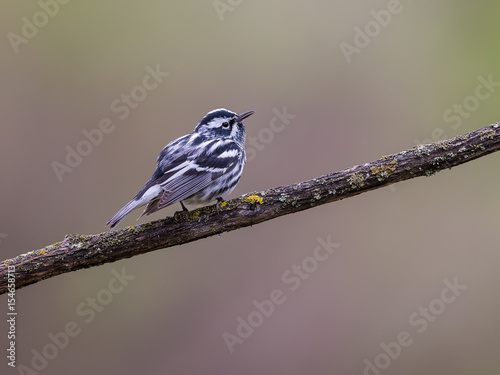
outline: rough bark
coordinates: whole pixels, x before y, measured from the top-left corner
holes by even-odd
[[[8,291],[8,273],[15,267],[16,289],[21,288],[54,276],[84,268],[96,266],[160,249],[195,241],[210,236],[256,224],[282,216],[353,196],[398,182],[421,176],[429,176],[441,170],[453,167],[473,160],[496,151],[500,150],[500,124],[496,123],[469,133],[447,140],[425,145],[419,145],[396,154],[386,156],[371,162],[298,183],[246,194],[238,198],[223,203],[218,213],[214,205],[187,212],[177,212],[174,216],[144,224],[93,235],[69,234],[60,242],[3,261],[0,265],[0,295]]]

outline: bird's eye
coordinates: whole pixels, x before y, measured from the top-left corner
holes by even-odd
[[[228,122],[224,122],[223,124],[222,122],[222,128],[225,129],[229,128],[230,124]]]

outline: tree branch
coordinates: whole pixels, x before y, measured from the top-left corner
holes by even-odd
[[[499,150],[500,146],[500,122],[448,140],[425,145],[419,145],[400,153],[382,157],[375,161],[299,183],[247,194],[222,204],[219,214],[214,205],[204,207],[188,212],[177,212],[174,216],[144,224],[94,235],[67,235],[63,241],[18,256],[4,261],[0,265],[0,294],[7,293],[9,267],[15,266],[16,289],[20,288],[60,274],[100,265],[160,249],[182,244],[256,224],[282,216],[357,195],[361,193],[420,176],[429,176],[439,171],[462,164]]]

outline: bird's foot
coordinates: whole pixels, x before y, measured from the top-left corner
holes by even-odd
[[[220,214],[220,211],[221,203],[225,203],[226,201],[221,197],[216,197],[217,201],[216,205],[217,213]]]
[[[189,211],[185,206],[181,200],[180,203],[184,212],[189,212]]]

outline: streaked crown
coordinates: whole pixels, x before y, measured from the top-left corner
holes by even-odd
[[[254,113],[254,111],[250,111],[240,114],[221,108],[212,111],[206,114],[195,128],[193,132],[200,133],[209,138],[229,138],[243,145],[245,140],[245,128],[242,120]]]

